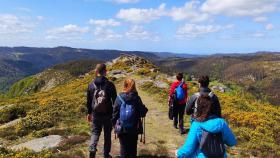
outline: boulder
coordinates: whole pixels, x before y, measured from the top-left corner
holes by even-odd
[[[36,152],[39,152],[43,150],[53,148],[59,145],[59,144],[62,140],[62,137],[59,135],[50,135],[45,137],[34,139],[30,141],[11,147],[12,150],[20,150],[26,148],[32,150]]]
[[[165,82],[160,81],[156,81],[155,80],[154,85],[160,88],[169,88],[169,85]]]

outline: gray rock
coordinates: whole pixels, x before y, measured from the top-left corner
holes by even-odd
[[[169,88],[169,85],[165,82],[160,81],[156,81],[154,82],[155,86],[156,86],[160,88]]]
[[[46,137],[34,139],[30,141],[11,147],[12,150],[20,150],[26,148],[32,150],[36,152],[39,152],[43,150],[52,148],[58,146],[61,141],[62,141],[62,137],[58,135],[51,135]]]
[[[8,108],[12,106],[14,106],[14,104],[12,104],[8,105],[0,106],[0,110],[5,109],[3,108]]]
[[[219,91],[223,93],[231,91],[231,89],[227,87],[223,86],[212,86],[211,89],[214,90]]]
[[[0,126],[0,128],[5,128],[10,127],[15,125],[22,120],[21,119],[21,118],[14,120]]]

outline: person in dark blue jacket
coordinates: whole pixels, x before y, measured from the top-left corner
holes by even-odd
[[[206,157],[200,148],[201,141],[203,130],[204,130],[211,133],[221,133],[222,135],[222,142],[226,145],[230,147],[234,146],[237,142],[235,137],[233,133],[229,127],[224,119],[214,115],[212,115],[214,108],[211,108],[212,105],[211,98],[207,95],[203,96],[201,96],[198,100],[197,114],[196,115],[195,120],[192,124],[187,138],[183,146],[177,150],[175,151],[176,157],[181,158],[204,158]],[[224,158],[226,158],[226,151],[224,151]]]
[[[124,82],[124,88],[122,93],[120,93],[115,102],[113,109],[113,115],[112,122],[115,128],[115,131],[118,135],[120,143],[120,154],[121,158],[136,158],[137,156],[137,147],[138,135],[143,133],[143,129],[141,121],[141,118],[145,117],[148,110],[142,102],[140,98],[136,89],[135,81],[132,79],[126,79]],[[132,120],[131,122],[132,126],[129,128],[123,128],[120,117],[123,113],[121,109],[124,103],[125,103],[126,106],[132,106],[134,112],[133,112],[131,116]],[[129,112],[128,111],[124,111],[126,116]]]

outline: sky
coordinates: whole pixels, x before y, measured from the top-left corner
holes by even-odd
[[[162,52],[197,54],[230,53],[246,53],[260,51],[280,51],[280,0],[1,0],[0,7],[0,46],[22,46],[45,47],[68,46],[78,48],[103,49],[109,49]]]

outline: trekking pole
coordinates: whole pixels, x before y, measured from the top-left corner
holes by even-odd
[[[140,138],[140,142],[143,142],[143,135],[142,137],[143,134],[141,132]],[[141,118],[141,123],[143,123],[143,118]]]
[[[146,143],[145,136],[145,116],[143,119],[144,124],[143,122],[144,126],[143,129],[144,133],[143,131],[144,137],[143,145],[144,144]]]

